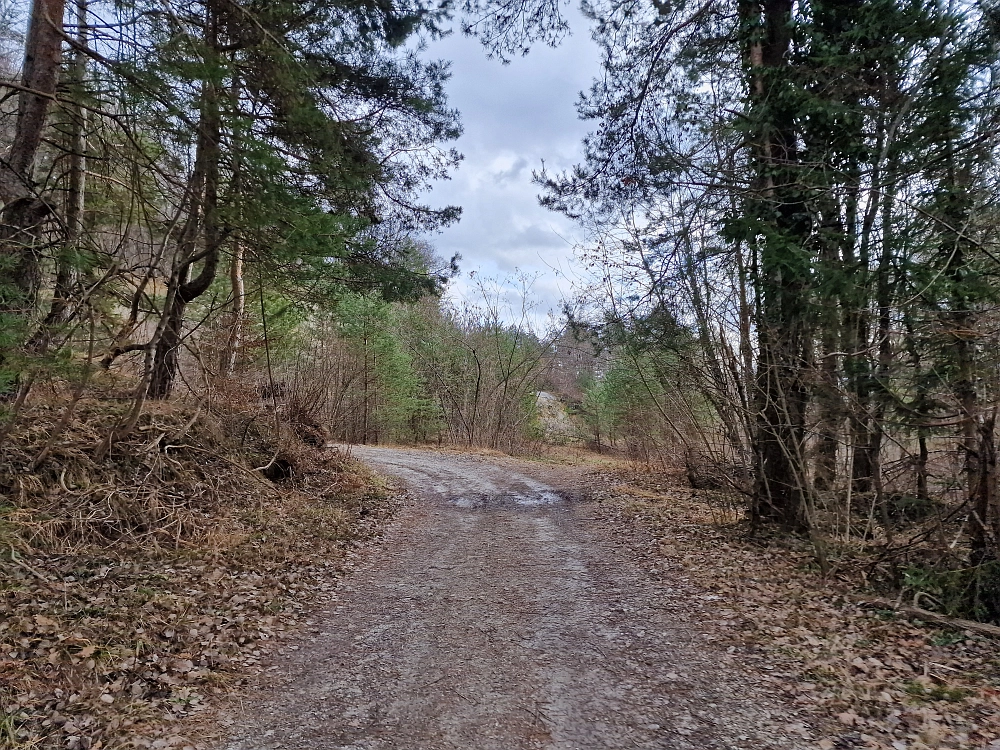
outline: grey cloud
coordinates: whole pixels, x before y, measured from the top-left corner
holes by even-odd
[[[462,113],[465,132],[456,145],[466,158],[451,180],[437,184],[428,199],[432,205],[455,204],[464,206],[462,222],[429,239],[443,256],[461,252],[463,270],[505,276],[518,268],[530,274],[541,274],[534,287],[545,307],[558,308],[565,281],[551,270],[573,265],[571,243],[582,239],[579,228],[563,217],[539,207],[537,200],[538,187],[531,182],[531,173],[544,165],[555,171],[566,169],[581,158],[580,143],[589,126],[578,119],[574,107],[579,91],[587,89],[599,70],[599,50],[588,38],[584,19],[578,15],[572,19],[576,33],[557,49],[541,47],[505,66],[487,58],[476,41],[455,35],[428,46],[426,57],[452,60],[453,77],[447,87],[450,103]],[[454,294],[466,287],[467,280],[457,280]]]
[[[516,244],[536,248],[567,248],[567,242],[564,236],[560,236],[551,225],[545,226],[534,224],[519,231],[511,238]]]
[[[529,164],[528,160],[523,157],[519,157],[509,169],[505,169],[494,173],[493,177],[496,182],[501,185],[517,181],[521,178]]]

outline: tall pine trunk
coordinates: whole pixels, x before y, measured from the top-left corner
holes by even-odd
[[[41,282],[40,240],[41,225],[51,212],[51,206],[35,195],[34,188],[34,168],[45,130],[48,112],[56,94],[60,64],[64,6],[63,0],[34,0],[25,45],[25,52],[14,135],[5,159],[0,160],[0,202],[4,203],[0,216],[0,315],[7,319],[5,327],[24,335],[28,321],[35,307]],[[18,342],[4,342],[8,345],[25,343],[23,339]]]
[[[64,107],[66,118],[65,146],[68,153],[68,170],[64,209],[65,239],[56,258],[56,274],[51,302],[47,314],[28,342],[26,349],[30,352],[44,354],[48,349],[59,328],[67,323],[73,313],[71,306],[74,293],[74,285],[79,272],[80,245],[83,239],[86,190],[87,111],[83,104],[86,93],[87,58],[82,50],[88,45],[88,0],[76,0],[77,41],[80,48],[74,49],[66,65],[71,99]]]
[[[757,244],[757,303],[758,307],[757,420],[755,441],[756,475],[753,508],[754,522],[776,521],[789,528],[806,527],[807,482],[804,449],[809,392],[805,379],[811,343],[807,298],[810,266],[806,248],[810,227],[797,179],[799,158],[794,110],[788,92],[792,25],[793,0],[770,0],[762,3],[741,3],[741,24],[749,77],[749,113],[753,128],[752,161],[757,183],[747,200],[747,212],[756,222],[750,241]]]
[[[180,350],[183,342],[183,329],[187,305],[206,292],[215,278],[221,254],[221,246],[224,239],[218,217],[218,196],[220,173],[221,118],[218,86],[211,77],[203,83],[202,90],[193,187],[190,192],[188,221],[180,241],[179,258],[168,283],[174,287],[171,303],[162,311],[165,318],[161,335],[155,346],[146,395],[149,399],[165,399],[171,394],[178,370]],[[206,48],[217,58],[219,50],[216,7],[210,2],[206,9]],[[191,278],[195,266],[200,263],[201,267],[197,276]]]

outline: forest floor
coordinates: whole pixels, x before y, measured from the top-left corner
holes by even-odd
[[[654,559],[680,579],[703,592],[696,598],[713,602],[697,616],[755,684],[771,691],[811,729],[818,749],[869,748],[885,750],[970,749],[1000,749],[1000,651],[996,640],[960,627],[938,628],[932,623],[910,618],[866,589],[864,572],[874,561],[847,548],[831,561],[834,569],[823,576],[807,541],[781,535],[749,537],[733,511],[708,500],[713,493],[689,489],[682,472],[620,471],[603,477],[604,488],[594,490],[594,497],[620,518],[618,528],[648,530],[656,540]]]
[[[706,492],[690,490],[680,473],[641,471],[585,452],[553,451],[532,460],[445,450],[354,447],[353,455],[408,486],[403,500],[332,451],[302,483],[229,509],[225,528],[176,552],[13,556],[0,624],[0,747],[94,750],[122,747],[247,750],[474,748],[478,750],[534,748],[866,748],[889,750],[1000,749],[1000,666],[996,642],[967,631],[942,630],[865,602],[860,579],[844,564],[822,577],[804,540],[747,536],[745,527]]]
[[[221,440],[216,422],[204,415],[185,443],[159,449],[155,437],[193,423],[191,412],[168,407],[152,414],[148,425],[110,461],[94,461],[88,449],[100,438],[83,423],[41,472],[10,471],[11,466],[25,465],[47,438],[45,414],[33,421],[41,438],[10,441],[0,455],[0,748],[15,750],[109,750],[128,747],[181,748],[191,744],[180,728],[228,694],[239,693],[265,657],[300,627],[307,614],[325,602],[361,545],[376,538],[398,507],[398,493],[360,464],[337,453],[287,441],[281,455],[294,467],[294,477],[272,483],[250,468],[269,459]]]

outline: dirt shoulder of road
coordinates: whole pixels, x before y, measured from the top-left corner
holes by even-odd
[[[595,477],[594,493],[609,513],[618,515],[623,529],[643,528],[656,540],[647,557],[674,563],[684,579],[702,588],[715,606],[714,628],[720,642],[741,659],[745,669],[786,698],[822,735],[818,748],[876,748],[888,750],[1000,748],[1000,661],[996,641],[968,631],[942,629],[864,603],[862,583],[857,574],[821,575],[810,547],[803,541],[778,536],[750,538],[737,513],[687,486],[681,471],[652,473],[624,468]]]
[[[140,475],[174,470],[176,476],[140,495],[141,487],[127,471],[102,467],[108,492],[83,494],[88,488],[72,465],[48,499],[40,493],[0,518],[0,747],[13,749],[105,750],[122,747],[182,748],[197,745],[188,730],[193,718],[210,712],[210,706],[244,690],[265,659],[298,631],[309,612],[326,602],[359,546],[376,539],[399,506],[398,491],[360,464],[334,451],[298,446],[295,477],[272,484],[230,458],[180,447],[170,452],[137,451]],[[115,541],[101,540],[100,524],[125,523],[121,516],[146,512],[153,518],[156,501],[163,507],[159,519]],[[45,524],[62,524],[50,536],[56,546],[31,541]]]

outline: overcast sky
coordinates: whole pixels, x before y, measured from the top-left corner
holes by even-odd
[[[543,165],[553,171],[565,170],[580,160],[582,139],[589,125],[578,119],[575,106],[579,92],[587,89],[598,71],[599,50],[589,37],[584,19],[575,12],[571,16],[573,34],[556,49],[536,45],[528,55],[506,64],[488,59],[479,42],[456,33],[429,46],[427,56],[452,61],[452,77],[447,87],[450,105],[460,110],[465,131],[456,146],[466,157],[451,180],[437,184],[429,199],[433,205],[456,204],[464,208],[460,223],[429,239],[441,257],[461,253],[461,275],[452,285],[453,296],[468,294],[471,273],[502,278],[518,271],[540,275],[533,289],[545,309],[558,310],[560,295],[572,291],[565,275],[572,274],[573,242],[582,238],[579,229],[565,218],[538,206],[538,187],[532,183],[532,172]]]

